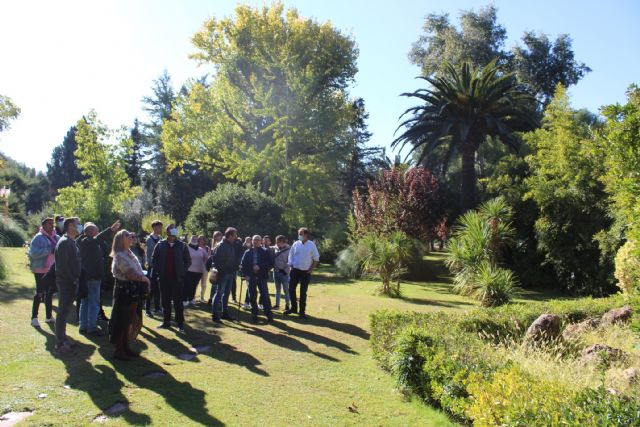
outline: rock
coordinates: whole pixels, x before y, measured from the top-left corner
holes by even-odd
[[[93,422],[98,423],[103,423],[108,421],[108,417],[106,415],[100,414],[94,418]]]
[[[640,370],[637,369],[632,367],[627,369],[623,371],[623,375],[626,380],[629,384],[633,384],[637,383],[640,379]]]
[[[5,427],[14,426],[33,414],[33,412],[9,412],[0,416],[0,426]]]
[[[197,353],[186,353],[178,355],[178,358],[182,360],[189,361],[194,359],[197,357]]]
[[[199,353],[207,353],[211,351],[212,349],[212,347],[211,346],[203,345],[201,346],[197,346],[193,348]]]
[[[554,314],[547,313],[541,315],[531,324],[527,330],[525,337],[525,342],[538,342],[554,340],[560,336],[561,322],[560,317]]]
[[[599,326],[600,322],[600,318],[590,318],[578,323],[573,323],[566,326],[562,334],[564,339],[570,339],[575,338],[590,330],[594,329]]]
[[[599,363],[604,362],[608,365],[611,362],[619,360],[624,357],[624,353],[622,350],[614,348],[604,344],[595,344],[588,347],[582,351],[581,360],[586,363],[591,363],[595,362]]]
[[[631,319],[632,315],[632,310],[630,306],[625,306],[620,308],[610,310],[603,315],[601,321],[603,325],[610,325],[627,323]]]

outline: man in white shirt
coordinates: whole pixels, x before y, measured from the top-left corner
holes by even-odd
[[[283,312],[284,316],[293,313],[298,313],[298,308],[296,292],[297,285],[300,284],[300,305],[299,316],[306,319],[306,300],[308,287],[312,271],[319,263],[320,256],[316,246],[309,238],[310,234],[307,228],[300,228],[298,232],[298,240],[293,245],[290,250],[288,260],[288,264],[291,268],[289,288],[289,292],[291,303],[291,309]]]

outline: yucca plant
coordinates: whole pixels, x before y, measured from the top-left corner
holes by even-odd
[[[371,233],[366,235],[359,241],[357,251],[358,255],[362,260],[362,265],[364,272],[378,276],[382,281],[381,293],[391,296],[400,296],[400,276],[405,273],[408,265],[413,260],[419,255],[419,251],[415,241],[402,232],[396,231],[386,236]],[[397,282],[395,288],[391,285],[393,281]]]
[[[513,243],[515,232],[510,223],[511,209],[500,197],[484,203],[477,211],[469,211],[460,218],[456,227],[449,245],[449,253],[446,262],[448,267],[454,274],[454,291],[460,294],[473,296],[484,306],[491,306],[503,304],[509,300],[517,281],[511,272],[499,267],[503,251]]]

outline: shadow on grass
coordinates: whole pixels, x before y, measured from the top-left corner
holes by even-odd
[[[237,365],[243,367],[256,374],[263,376],[268,377],[269,373],[260,367],[262,364],[260,360],[248,353],[238,350],[235,346],[222,342],[220,338],[217,334],[211,332],[207,332],[206,329],[211,326],[211,320],[205,318],[199,317],[190,320],[187,326],[186,336],[184,338],[192,347],[205,346],[212,346],[211,351],[207,352],[199,353],[199,356],[212,358],[225,363]],[[151,339],[154,344],[157,344],[157,340]]]
[[[424,305],[441,307],[454,308],[458,308],[461,306],[474,306],[474,304],[470,302],[464,301],[460,301],[450,302],[430,299],[411,297],[400,296],[399,299],[406,302],[418,305]]]
[[[370,336],[369,332],[353,324],[337,322],[329,319],[316,317],[310,317],[305,320],[305,323],[318,327],[326,328],[337,331],[354,336],[358,337],[365,340],[369,340]]]
[[[3,282],[0,286],[0,302],[5,303],[11,302],[15,300],[22,299],[33,299],[35,292],[35,281],[33,286],[27,286],[19,285],[15,283],[8,282]]]
[[[199,424],[217,426],[224,424],[209,414],[206,408],[205,392],[195,388],[188,382],[181,382],[177,380],[161,366],[143,357],[137,358],[128,362],[112,360],[112,367],[104,364],[94,366],[88,361],[97,348],[91,345],[77,343],[73,354],[58,356],[54,350],[55,340],[54,335],[39,329],[40,333],[46,337],[46,349],[64,363],[68,375],[67,384],[72,388],[84,391],[88,394],[94,403],[104,411],[116,402],[130,403],[121,390],[126,385],[116,377],[116,372],[121,374],[131,383],[138,387],[150,390],[163,397],[168,405],[194,422]],[[129,424],[139,425],[152,423],[149,415],[136,412],[130,407],[119,415]],[[97,339],[101,344],[98,348],[100,355],[106,360],[111,359],[112,348],[105,337]],[[147,373],[157,371],[166,372],[165,376],[155,379],[144,377]]]

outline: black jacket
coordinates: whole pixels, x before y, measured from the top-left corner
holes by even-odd
[[[172,248],[166,239],[161,241],[155,246],[152,257],[153,271],[161,281],[165,279],[165,264],[168,251],[173,250],[176,279],[182,282],[191,263],[191,259],[187,245],[177,239]]]
[[[218,247],[214,251],[212,258],[212,264],[220,274],[234,274],[238,270],[239,262],[237,243],[231,243],[225,238]]]
[[[262,248],[254,249],[248,249],[244,254],[241,261],[241,269],[243,277],[250,277],[252,276],[262,278],[268,278],[268,274],[274,265],[274,259],[271,251],[266,248],[260,247]],[[257,264],[259,268],[259,272],[254,272],[253,267],[253,252],[257,250]]]
[[[104,280],[104,262],[105,256],[104,247],[107,241],[112,239],[113,233],[111,229],[107,228],[94,238],[83,234],[79,237],[77,241],[81,256],[82,266],[86,273],[86,280]]]

